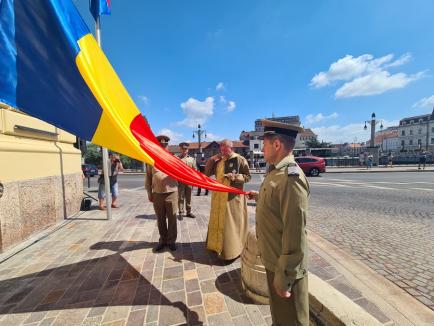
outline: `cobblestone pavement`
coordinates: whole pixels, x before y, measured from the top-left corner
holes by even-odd
[[[434,190],[433,178],[428,172],[423,179],[419,176],[417,180],[400,180],[399,174],[390,175],[384,181],[378,176],[359,176],[347,174],[339,179],[336,175],[310,179],[312,192],[310,205],[309,228],[313,230],[332,243],[350,252],[354,256],[360,259],[377,272],[396,284],[430,308],[434,310]]]
[[[196,219],[185,218],[178,222],[178,249],[175,253],[167,252],[155,254],[150,250],[158,241],[158,232],[152,206],[144,200],[144,191],[137,190],[121,192],[121,209],[115,210],[112,221],[104,221],[105,213],[98,211],[86,212],[67,222],[64,227],[0,264],[0,325],[177,325],[181,324],[198,325],[272,325],[268,305],[256,305],[243,294],[240,284],[240,260],[228,265],[221,264],[212,253],[204,250],[210,197],[194,197],[193,206],[198,215]],[[313,251],[311,257],[311,270],[359,304],[381,321],[386,323],[390,320],[376,307],[350,286],[342,276]]]

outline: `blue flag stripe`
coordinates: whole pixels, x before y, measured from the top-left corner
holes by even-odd
[[[0,91],[0,101],[8,104],[12,106],[16,106],[16,86],[17,82],[16,67],[16,58],[15,35],[15,19],[13,5],[13,0],[0,0]]]
[[[89,32],[78,12],[70,0],[14,0],[13,4],[15,24],[5,14],[4,10],[0,11],[0,20],[2,29],[12,23],[15,27],[15,33],[6,35],[0,34],[0,44],[15,44],[15,56],[16,64],[5,66],[7,74],[16,76],[15,101],[9,97],[5,102],[31,115],[53,124],[84,139],[91,140],[98,125],[102,113],[102,109],[85,82],[78,69],[75,60],[80,50],[77,41]],[[0,98],[4,97],[4,89],[0,87]],[[13,0],[1,0],[10,2]]]

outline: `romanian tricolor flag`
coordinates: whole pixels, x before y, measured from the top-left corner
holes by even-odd
[[[180,160],[161,147],[143,116],[134,103],[104,54],[99,47],[71,0],[0,0],[0,101],[65,130],[81,138],[152,165],[183,183],[218,191],[241,193],[240,190],[225,186],[188,167]]]

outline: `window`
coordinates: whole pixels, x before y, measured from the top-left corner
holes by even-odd
[[[413,135],[413,130],[410,130],[410,135]]]
[[[258,149],[259,148],[259,144],[254,144],[254,149]]]
[[[418,145],[421,145],[422,144],[422,140],[420,139],[418,139]]]
[[[418,134],[422,134],[422,129],[419,129],[418,132]]]
[[[423,119],[419,119],[419,123],[423,123]]]
[[[405,145],[405,141],[403,139],[401,142],[401,146],[404,146]]]
[[[409,145],[413,145],[413,140],[409,140]]]
[[[434,144],[434,138],[431,138],[431,144]]]
[[[432,127],[431,130],[432,133],[434,133],[434,127]]]
[[[412,120],[411,119],[410,124],[413,124],[414,122],[414,120]]]
[[[405,130],[402,130],[402,131],[401,135],[404,136],[405,136]]]

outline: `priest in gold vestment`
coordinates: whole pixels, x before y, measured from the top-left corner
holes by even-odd
[[[211,207],[207,238],[207,249],[214,251],[218,254],[219,258],[225,260],[232,260],[238,257],[242,251],[247,237],[248,227],[247,201],[245,196],[231,193],[213,191],[211,199]],[[233,143],[229,140],[223,140],[220,144],[220,149],[221,153],[210,158],[206,165],[205,174],[209,176],[214,175],[217,181],[222,183],[242,190],[245,183],[251,179],[248,163],[246,159],[233,151]]]

